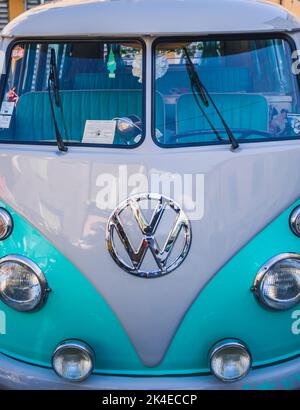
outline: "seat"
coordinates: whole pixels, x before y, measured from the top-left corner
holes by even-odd
[[[115,117],[120,117],[134,114],[142,118],[142,94],[140,90],[94,90],[80,91],[61,91],[60,95],[63,108],[64,118],[68,131],[67,139],[80,142],[82,139],[86,120],[109,120]],[[15,134],[18,140],[31,141],[55,140],[53,120],[51,114],[48,93],[44,91],[42,92],[33,92],[22,95],[19,100],[16,111]],[[63,126],[59,112],[56,108],[58,124],[61,130],[63,130]]]
[[[249,91],[250,87],[250,79],[249,72],[247,68],[235,67],[224,67],[204,68],[200,67],[198,70],[199,77],[206,87],[210,92],[219,93],[223,93]]]
[[[246,92],[250,90],[251,83],[248,69],[241,67],[202,67],[196,66],[199,77],[209,92],[219,93],[240,92]],[[165,76],[156,81],[156,89],[165,95],[169,95],[176,92],[177,89],[181,93],[183,89],[189,92],[190,88],[190,79],[185,69],[179,70],[171,66]]]
[[[155,97],[155,126],[156,128],[161,134],[165,134],[166,110],[166,109],[162,95],[158,92],[156,92]]]
[[[140,89],[142,86],[142,84],[138,82],[138,78],[133,76],[131,72],[117,72],[115,78],[109,78],[109,73],[104,72],[100,73],[78,74],[75,77],[73,87],[76,90],[86,90],[105,89],[103,90],[112,89],[116,90],[133,89]]]
[[[181,70],[176,69],[176,66],[170,66],[167,73],[162,77],[156,80],[156,90],[165,95],[169,95],[177,92],[175,91],[185,89],[186,91],[190,90],[190,80],[187,71],[184,69],[179,69]]]
[[[231,129],[253,129],[263,131],[268,131],[268,104],[266,98],[260,95],[248,94],[215,94],[211,96]],[[176,112],[176,120],[177,134],[180,134],[195,130],[207,130],[211,127],[197,106],[195,102],[193,94],[187,94],[182,96],[178,99]],[[211,104],[206,110],[206,111],[215,128],[224,129],[222,123]],[[186,137],[183,142],[194,142],[195,137]],[[203,135],[200,140],[206,141],[212,138],[208,135]],[[199,141],[199,135],[195,140]]]

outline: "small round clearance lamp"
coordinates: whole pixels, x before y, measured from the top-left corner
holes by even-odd
[[[0,208],[0,240],[4,240],[8,238],[12,232],[13,228],[13,221],[11,216],[4,208]]]
[[[291,230],[296,236],[300,237],[300,206],[297,206],[292,212],[290,216],[289,222]]]

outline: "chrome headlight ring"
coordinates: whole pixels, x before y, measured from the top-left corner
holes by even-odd
[[[2,241],[8,238],[11,234],[13,230],[13,221],[12,217],[9,212],[5,209],[0,207],[0,240]]]
[[[259,303],[266,308],[279,311],[286,310],[296,306],[300,301],[300,255],[295,253],[283,253],[271,258],[258,272],[255,278],[254,283],[251,289]],[[290,290],[292,297],[283,298],[284,292],[288,293]]]
[[[296,206],[298,207],[294,208],[290,215],[289,222],[290,228],[293,233],[298,237],[300,237],[300,206]]]
[[[213,375],[223,382],[235,382],[242,379],[247,376],[247,375],[251,369],[252,363],[252,356],[247,346],[238,339],[232,339],[224,339],[215,344],[212,348],[209,354],[210,369]]]
[[[46,278],[41,269],[31,260],[21,255],[11,254],[0,259],[0,300],[11,308],[22,312],[37,311],[43,306],[46,301],[48,294],[51,290],[48,285]],[[32,296],[31,300],[25,297],[27,291],[27,295]],[[19,301],[17,298],[19,295]]]
[[[73,340],[67,340],[59,344],[54,351],[52,358],[52,366],[56,374],[63,379],[72,382],[80,382],[87,379],[92,373],[94,367],[95,357],[94,351],[92,349],[87,343],[77,340],[71,339]]]

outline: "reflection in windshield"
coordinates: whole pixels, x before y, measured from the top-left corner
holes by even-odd
[[[185,54],[186,48],[201,81],[213,99],[229,127],[234,133],[234,137],[241,142],[293,138],[300,136],[300,117],[298,87],[296,79],[291,70],[292,61],[290,44],[282,39],[255,39],[250,40],[202,41],[189,43],[179,42],[159,42],[156,46],[156,59],[164,62],[164,66],[169,68],[163,72],[156,73],[155,96],[156,109],[155,114],[156,128],[161,132],[158,142],[164,145],[193,144],[216,144],[226,142],[226,137],[222,120],[211,106],[206,107],[203,103],[200,111],[195,100],[189,74],[186,69]],[[211,125],[223,137],[225,141],[218,141]]]
[[[18,142],[41,143],[57,143],[60,150],[69,144],[93,144],[123,146],[134,145],[140,142],[144,132],[143,111],[143,54],[142,45],[136,41],[128,42],[76,41],[78,42],[40,43],[21,43],[14,46],[11,53],[9,74],[6,79],[4,98],[1,105],[0,122],[0,140]],[[131,118],[140,126],[124,130],[114,118]],[[48,97],[53,97],[55,104],[51,104],[52,100]]]

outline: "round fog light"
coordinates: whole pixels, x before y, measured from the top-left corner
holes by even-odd
[[[57,374],[59,376],[66,380],[76,382],[82,381],[89,377],[93,370],[94,364],[94,354],[91,348],[86,344],[80,341],[74,340],[70,340],[62,343],[57,347],[53,354],[52,361],[52,365],[54,370]]]
[[[252,361],[251,356],[247,348],[243,343],[238,340],[234,339],[227,339],[221,341],[215,345],[212,349],[210,353],[210,364],[211,372],[219,379],[225,382],[231,382],[239,380],[247,375],[251,367]]]

